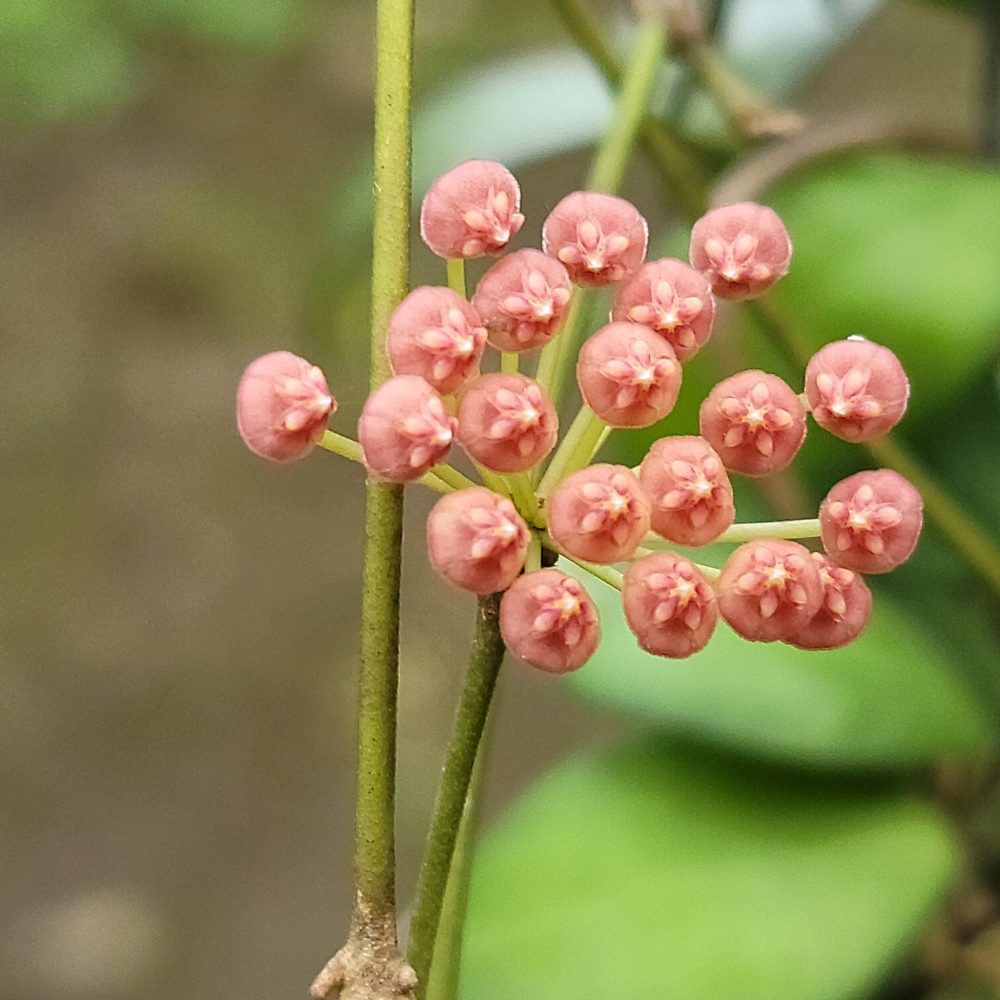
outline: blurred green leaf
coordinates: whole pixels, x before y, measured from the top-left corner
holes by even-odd
[[[825,767],[908,767],[927,763],[944,755],[966,753],[980,747],[987,737],[984,715],[954,675],[945,655],[890,600],[879,598],[868,631],[855,643],[836,651],[804,652],[782,643],[747,643],[721,622],[707,648],[685,660],[671,661],[642,652],[625,622],[617,592],[593,580],[588,587],[601,612],[603,639],[595,656],[569,680],[573,689],[593,700],[714,743],[765,757]]]
[[[126,40],[104,17],[98,3],[88,0],[69,3],[64,0],[4,0],[0,24],[0,114],[19,119],[59,120],[107,110],[127,98],[131,85],[131,55]]]
[[[571,760],[542,779],[492,832],[478,853],[472,879],[461,994],[464,1000],[619,998],[659,997],[680,1000],[850,1000],[871,987],[912,944],[923,921],[946,888],[956,866],[956,847],[949,829],[931,808],[892,789],[863,789],[833,782],[811,783],[650,743]]]
[[[306,13],[317,6],[316,0],[129,0],[129,16],[138,23],[153,27],[169,26],[208,42],[267,52],[281,51],[307,31]]]
[[[831,157],[791,174],[762,197],[782,214],[796,244],[792,270],[774,292],[776,303],[793,318],[795,327],[815,346],[858,332],[895,350],[911,378],[912,392],[907,428],[926,423],[984,371],[996,352],[1000,327],[1000,245],[995,224],[1000,215],[1000,174],[972,166],[887,152],[855,152]]]

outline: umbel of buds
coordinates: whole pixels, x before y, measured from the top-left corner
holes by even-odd
[[[756,367],[727,375],[701,401],[698,435],[659,434],[636,469],[592,461],[608,430],[655,426],[668,419],[681,390],[683,367],[712,336],[717,297],[738,300],[760,297],[788,271],[793,245],[774,210],[751,202],[713,208],[691,230],[690,263],[668,258],[646,262],[648,226],[634,204],[605,194],[577,191],[560,200],[541,226],[541,247],[516,249],[486,268],[470,300],[455,287],[417,287],[397,306],[384,333],[393,375],[369,396],[360,415],[357,444],[325,427],[336,406],[320,368],[283,350],[250,363],[237,389],[237,427],[252,452],[281,463],[306,456],[317,445],[362,460],[370,476],[397,484],[418,480],[443,494],[427,517],[426,536],[430,565],[449,584],[479,595],[499,592],[501,636],[512,653],[546,672],[563,673],[582,667],[601,641],[597,610],[583,583],[552,564],[561,558],[621,589],[623,615],[641,648],[658,657],[694,656],[709,642],[720,619],[747,641],[784,641],[804,650],[834,649],[858,638],[872,616],[872,595],[862,576],[890,572],[913,554],[922,526],[922,500],[917,489],[890,468],[859,472],[830,487],[815,517],[782,535],[783,523],[737,524],[731,476],[764,477],[789,467],[804,442],[810,413],[819,428],[849,442],[871,441],[890,432],[906,411],[910,383],[893,351],[856,335],[825,345],[806,364],[800,386]],[[504,166],[473,159],[443,174],[425,195],[420,231],[431,252],[454,262],[502,252],[524,225],[518,182]],[[585,311],[570,306],[586,287],[615,285],[609,321],[583,338],[576,327]],[[558,443],[558,366],[575,371],[583,406]],[[729,540],[738,544],[719,569],[697,563],[689,549]],[[486,481],[480,486],[444,463],[456,442]],[[583,342],[575,360],[562,344]],[[504,352],[499,371],[487,348]]]

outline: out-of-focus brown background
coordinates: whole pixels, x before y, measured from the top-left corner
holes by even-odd
[[[7,102],[0,152],[0,494],[4,498],[0,664],[2,819],[0,823],[0,997],[71,996],[84,1000],[298,996],[346,931],[353,808],[354,714],[362,480],[359,470],[325,454],[289,469],[268,467],[240,446],[232,416],[234,386],[245,363],[263,351],[285,346],[323,365],[343,406],[336,426],[349,429],[365,393],[364,327],[326,330],[337,314],[337,275],[322,272],[339,182],[360,168],[371,140],[372,4],[341,0],[296,10],[286,43],[257,45],[190,31],[182,21],[109,18],[100,30],[129,55],[117,68],[121,92],[66,113]],[[798,103],[812,118],[842,121],[869,115],[970,137],[976,120],[981,40],[972,23],[945,9],[889,2],[859,34],[813,73]],[[422,519],[430,499],[414,492],[407,514],[401,701],[399,821],[400,899],[408,900],[473,614],[472,603],[432,580],[422,550]],[[513,665],[503,675],[486,814],[491,816],[550,761],[622,727],[568,697],[558,681]],[[452,69],[523,47],[568,44],[542,4],[507,3],[510,37],[497,33],[488,0],[422,5],[417,21],[418,103],[446,82]],[[50,59],[68,73],[60,34],[33,48],[18,35],[29,0],[0,11],[0,49],[16,59]],[[541,219],[544,203],[581,181],[581,160],[565,160],[525,187],[531,220]],[[440,281],[428,255],[417,256],[417,279]]]

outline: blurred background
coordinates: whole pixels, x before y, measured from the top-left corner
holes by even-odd
[[[1,0],[0,18],[0,404],[9,432],[0,446],[4,533],[0,737],[0,998],[70,994],[81,1000],[298,996],[346,934],[350,897],[362,474],[326,453],[291,468],[273,468],[249,455],[234,432],[233,393],[242,368],[260,352],[286,347],[322,365],[342,406],[333,426],[349,434],[366,391],[373,10],[365,0]],[[722,638],[685,665],[649,661],[614,623],[600,655],[572,684],[508,663],[501,678],[483,808],[487,842],[473,888],[467,998],[579,996],[582,965],[597,997],[731,998],[1000,997],[996,888],[1000,854],[991,742],[1000,712],[999,590],[931,524],[917,558],[879,588],[872,635],[845,653],[809,655]],[[748,149],[679,68],[664,76],[657,104],[724,192],[767,200],[785,215],[798,253],[775,305],[809,344],[861,332],[896,349],[915,386],[901,445],[998,544],[1000,185],[997,154],[997,5],[868,0],[730,0],[717,23],[718,50],[763,96],[801,111],[807,124],[795,138]],[[607,89],[546,4],[533,0],[417,4],[415,195],[445,168],[473,155],[501,159],[520,176],[528,221],[518,245],[533,244],[548,207],[581,182],[611,108]],[[473,621],[473,603],[432,579],[422,548],[422,519],[433,499],[414,491],[408,503],[403,609],[398,812],[399,900],[408,902]],[[734,309],[688,381],[672,431],[685,432],[705,388],[740,365],[792,371],[745,314]],[[837,478],[874,463],[815,434],[783,489],[745,493],[739,519],[785,504],[804,517]],[[658,252],[682,253],[689,219],[639,155],[624,190],[649,217]],[[593,4],[609,45],[626,54],[634,23],[624,3]],[[444,283],[440,262],[414,246],[413,283]],[[618,887],[572,907],[566,885]],[[631,981],[615,970],[639,931]],[[568,758],[509,815],[506,808],[541,775]],[[642,437],[608,452],[637,462]]]

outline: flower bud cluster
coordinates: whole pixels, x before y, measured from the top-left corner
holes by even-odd
[[[911,556],[922,526],[922,500],[916,489],[891,469],[861,472],[833,486],[819,508],[815,534],[824,551],[736,525],[732,475],[763,477],[789,467],[805,440],[809,413],[820,428],[850,442],[870,441],[887,433],[905,413],[910,385],[892,351],[855,335],[825,346],[807,363],[801,390],[758,368],[736,372],[715,385],[699,407],[699,435],[660,436],[636,469],[591,462],[599,438],[587,429],[648,427],[670,414],[681,390],[683,367],[711,337],[718,299],[758,298],[787,273],[793,249],[784,225],[770,207],[747,203],[711,209],[692,228],[689,263],[669,258],[645,261],[649,233],[643,216],[626,200],[594,192],[574,192],[557,203],[541,227],[541,249],[514,250],[487,268],[469,299],[448,287],[417,287],[396,308],[386,330],[386,349],[394,374],[369,396],[357,425],[361,454],[371,476],[399,484],[428,476],[458,444],[491,484],[446,492],[426,521],[430,564],[449,583],[480,595],[502,591],[500,622],[504,642],[522,659],[554,674],[577,669],[592,655],[601,637],[597,610],[582,583],[555,567],[542,568],[541,550],[569,559],[620,585],[624,615],[640,646],[656,656],[685,658],[706,646],[720,617],[748,641],[785,641],[803,649],[830,649],[854,640],[869,621],[873,601],[862,575],[890,571]],[[335,404],[320,369],[284,351],[254,360],[239,385],[237,408],[239,431],[252,451],[279,462],[302,457],[322,438]],[[434,253],[453,262],[500,253],[524,224],[517,181],[501,164],[471,160],[440,176],[424,199],[420,221],[423,240]],[[557,349],[573,296],[591,286],[616,286],[608,322],[585,339],[574,365],[584,408],[541,475],[558,439],[557,405],[540,364],[535,379],[516,370],[534,351]],[[730,538],[744,541],[716,571],[664,546],[698,547]],[[506,353],[501,372],[481,372],[486,346]]]

